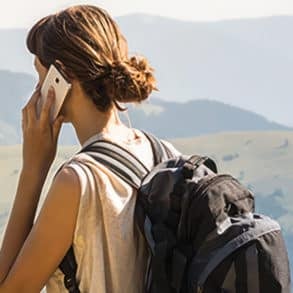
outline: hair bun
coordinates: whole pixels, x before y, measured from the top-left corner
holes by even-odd
[[[143,57],[132,56],[131,58],[123,61],[114,61],[109,68],[108,80],[113,86],[106,87],[111,91],[108,93],[112,100],[125,103],[134,102],[140,102],[148,98],[152,90],[158,90],[155,85],[156,81],[153,72],[153,68],[149,66],[148,61]]]

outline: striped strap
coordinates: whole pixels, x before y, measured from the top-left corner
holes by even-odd
[[[114,173],[122,179],[132,186],[137,189],[140,185],[141,181],[150,170],[134,155],[130,152],[124,148],[117,144],[106,140],[97,140],[89,145],[82,149],[79,153],[83,152],[89,155],[96,160],[104,165],[108,168]],[[168,148],[156,137],[149,133],[143,132],[146,137],[149,141],[151,145],[153,151],[154,157],[154,161],[155,165],[156,165],[163,161],[168,159],[172,154]]]
[[[154,154],[155,165],[159,164],[161,162],[173,157],[173,156],[172,152],[168,149],[166,145],[164,144],[157,138],[153,135],[147,132],[143,131],[144,135],[146,136],[150,143]]]
[[[80,153],[85,153],[87,154],[97,161],[101,163],[111,170],[114,173],[133,187],[137,189],[140,186],[142,178],[149,172],[148,168],[135,156],[130,152],[119,145],[109,141],[103,140],[98,140],[87,146],[80,151]]]

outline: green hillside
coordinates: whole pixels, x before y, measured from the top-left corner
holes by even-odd
[[[188,154],[203,154],[208,155],[215,159],[218,165],[220,172],[231,173],[234,175],[254,192],[256,197],[256,208],[258,212],[264,213],[278,219],[282,226],[291,259],[293,259],[293,228],[291,224],[293,219],[293,171],[292,163],[293,161],[293,132],[283,131],[261,132],[221,133],[214,135],[199,136],[194,138],[172,140],[175,146],[182,152]],[[15,146],[0,146],[0,160],[1,164],[0,173],[0,227],[1,237],[14,196],[20,168],[21,168],[21,146],[17,145]],[[45,196],[53,175],[58,167],[64,161],[74,154],[79,148],[79,146],[61,146],[58,151],[56,159],[51,169],[42,193],[41,202]]]

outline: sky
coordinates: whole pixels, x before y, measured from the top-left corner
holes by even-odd
[[[105,9],[114,17],[136,12],[152,14],[170,17],[184,20],[199,21],[213,21],[225,19],[246,18],[251,18],[275,15],[293,15],[293,0],[179,0],[108,0],[94,1],[88,0],[84,1],[68,0],[24,0],[9,0],[1,3],[0,18],[0,28],[6,28],[17,27],[28,28],[37,20],[43,16],[57,11],[70,5],[79,4],[93,4],[101,7]]]

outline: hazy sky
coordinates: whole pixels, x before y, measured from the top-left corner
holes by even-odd
[[[98,1],[50,0],[16,0],[9,0],[7,1],[1,1],[0,20],[0,27],[30,27],[34,21],[47,14],[68,6],[79,3],[86,4],[95,4],[104,8],[113,16],[117,16],[135,12],[142,12],[188,20],[214,20],[236,18],[255,17],[284,14],[293,15],[293,0],[178,0],[104,0]]]

